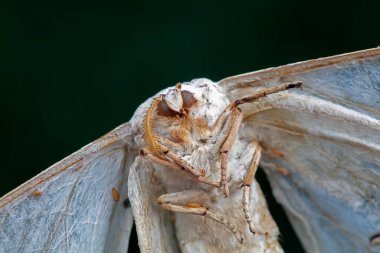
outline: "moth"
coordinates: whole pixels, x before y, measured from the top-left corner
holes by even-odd
[[[131,120],[54,165],[0,199],[0,252],[127,252],[133,219],[136,223],[141,252],[282,252],[278,239],[279,231],[267,208],[264,196],[253,177],[259,163],[267,175],[276,198],[284,207],[290,220],[307,252],[380,252],[380,190],[380,133],[380,50],[378,48],[278,67],[227,78],[215,83],[207,79],[198,79],[166,89],[149,99],[138,108]]]

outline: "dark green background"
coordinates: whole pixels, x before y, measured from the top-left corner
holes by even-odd
[[[380,40],[379,4],[367,1],[319,1],[315,3],[308,1],[279,1],[267,0],[244,2],[221,1],[182,3],[175,1],[29,1],[14,1],[0,2],[0,61],[1,163],[0,195],[4,194],[49,166],[122,123],[128,120],[137,106],[162,88],[197,77],[207,77],[216,81],[228,76],[288,63],[379,46]],[[264,178],[261,172],[259,178],[263,184],[276,220],[280,224],[285,248],[289,252],[303,252],[287,224],[283,213],[271,198]]]

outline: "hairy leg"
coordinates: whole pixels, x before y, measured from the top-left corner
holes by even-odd
[[[196,181],[214,186],[215,187],[220,187],[220,182],[213,181],[203,175],[202,170],[200,170],[194,169],[189,163],[181,158],[181,157],[170,151],[167,151],[166,154],[168,157],[172,159],[172,160],[167,159],[167,157],[163,156],[158,156],[153,153],[149,148],[142,148],[139,154],[143,156],[154,163],[162,165],[169,168],[179,170],[183,170],[185,171],[195,178]]]
[[[231,126],[229,133],[220,150],[221,164],[221,185],[223,189],[223,192],[227,198],[228,194],[229,196],[228,179],[228,170],[227,166],[228,160],[228,154],[238,134],[238,131],[241,123],[242,117],[242,115],[239,108],[234,108],[232,113]]]
[[[248,224],[250,230],[253,234],[257,233],[261,234],[265,234],[265,233],[254,228],[254,227],[249,211],[250,191],[254,176],[257,170],[258,165],[261,157],[261,148],[258,143],[259,142],[253,142],[253,143],[255,147],[255,152],[252,159],[251,164],[244,178],[242,186],[243,188],[243,210],[245,219]]]
[[[286,83],[275,86],[260,90],[258,92],[254,93],[251,95],[238,99],[230,103],[219,116],[215,123],[214,124],[211,130],[211,134],[212,136],[219,132],[223,126],[225,121],[231,114],[233,110],[233,109],[242,104],[246,103],[250,103],[258,99],[274,93],[276,93],[287,90],[288,89],[295,88],[299,88],[302,86],[302,82],[298,81],[287,83]]]
[[[180,152],[184,152],[185,148],[181,145],[178,143],[174,142],[169,139],[165,138],[159,136],[158,139],[158,140],[162,145],[167,147],[172,150],[174,150]]]
[[[291,83],[287,83],[265,89],[246,97],[236,100],[228,105],[225,109],[219,116],[211,130],[211,138],[218,138],[225,139],[221,148],[220,147],[221,167],[221,185],[224,193],[226,197],[229,195],[228,182],[227,183],[228,175],[227,163],[228,161],[228,153],[232,146],[235,139],[236,139],[242,118],[242,116],[238,107],[241,104],[252,102],[257,99],[265,96],[271,94],[286,90],[292,88],[301,87],[302,82],[295,82]],[[232,117],[230,124],[226,127],[230,128],[228,130],[227,137],[224,137],[222,129],[228,117]]]
[[[240,243],[244,242],[241,234],[235,226],[225,217],[223,215],[213,211],[211,211],[205,206],[199,202],[199,201],[205,193],[200,190],[189,190],[185,191],[176,193],[165,194],[161,196],[157,199],[158,203],[161,207],[174,212],[203,216],[218,222],[226,226],[235,236]]]

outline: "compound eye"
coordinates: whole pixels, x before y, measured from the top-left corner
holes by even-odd
[[[182,96],[183,100],[183,107],[186,108],[191,108],[196,102],[196,100],[191,92],[184,90],[185,91],[181,91]]]
[[[173,117],[176,116],[177,113],[170,109],[168,105],[167,104],[164,99],[158,103],[157,108],[158,115],[169,117]]]

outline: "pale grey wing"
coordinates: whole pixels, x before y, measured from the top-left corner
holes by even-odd
[[[157,198],[161,195],[165,193],[165,190],[154,174],[154,170],[151,163],[140,157],[137,157],[134,163],[131,167],[129,174],[128,184],[130,185],[129,190],[129,196],[136,224],[140,250],[145,253],[158,252],[173,253],[180,252],[177,244],[172,219],[169,212],[162,212],[162,208],[157,205]]]
[[[310,253],[327,252],[380,252],[379,240],[380,226],[380,71],[380,48],[355,53],[298,63],[224,79],[219,84],[228,91],[232,99],[244,96],[261,88],[289,81],[301,80],[304,84],[303,90],[291,91],[265,98],[256,104],[243,106],[246,115],[242,132],[245,137],[259,139],[265,151],[261,164],[267,174],[276,198],[283,206],[305,249]],[[278,174],[284,168],[290,171],[289,175]]]
[[[8,253],[15,252],[127,252],[131,228],[133,224],[133,218],[130,208],[123,207],[123,202],[127,197],[127,187],[128,169],[134,159],[134,155],[127,151],[127,137],[130,133],[129,125],[125,124],[66,158],[46,170],[7,195],[0,199],[0,252]],[[120,199],[117,199],[117,194],[112,195],[112,187],[119,191]]]

